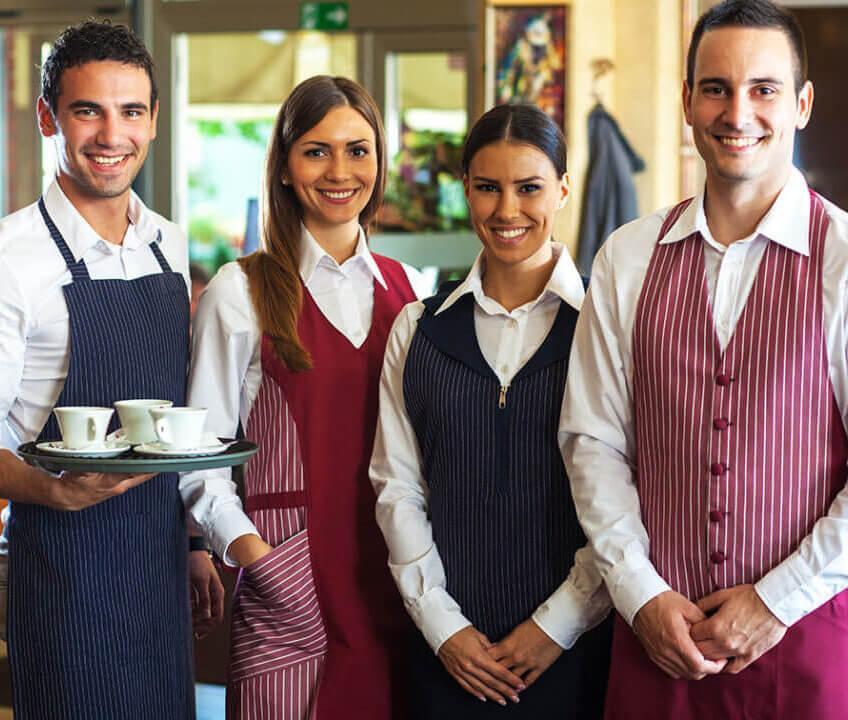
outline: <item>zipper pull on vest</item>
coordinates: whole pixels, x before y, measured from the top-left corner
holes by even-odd
[[[499,409],[504,409],[506,406],[506,396],[510,386],[508,385],[504,385],[500,387],[499,400],[498,405]]]

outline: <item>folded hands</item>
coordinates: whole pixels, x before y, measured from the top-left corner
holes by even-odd
[[[693,603],[679,593],[667,591],[657,596],[643,606],[636,615],[633,628],[651,660],[672,678],[695,680],[721,672],[738,673],[776,645],[783,637],[787,629],[769,610],[749,583],[717,591]]]
[[[463,689],[484,702],[490,700],[506,706],[508,700],[514,703],[520,702],[519,693],[534,683],[560,656],[563,650],[540,629],[533,620],[529,619],[520,624],[498,643],[491,643],[487,637],[472,626],[465,627],[446,640],[439,649],[438,656],[447,670]]]

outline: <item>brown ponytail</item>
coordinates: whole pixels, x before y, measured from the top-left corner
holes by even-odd
[[[299,268],[302,209],[291,187],[282,183],[288,164],[288,155],[294,142],[322,120],[329,110],[345,104],[357,110],[371,126],[375,134],[378,165],[378,173],[372,196],[360,215],[359,222],[365,229],[369,226],[382,202],[386,175],[385,136],[379,112],[373,100],[363,88],[353,81],[343,77],[315,76],[302,82],[293,90],[278,113],[266,167],[263,236],[260,250],[239,260],[248,281],[251,298],[261,331],[270,337],[278,358],[291,370],[299,371],[311,368],[311,358],[299,339],[297,328],[302,302],[302,287]]]

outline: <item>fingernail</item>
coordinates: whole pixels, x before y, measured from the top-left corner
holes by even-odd
[[[486,702],[486,698],[483,696],[477,696],[480,701],[485,703]]]
[[[522,684],[518,686],[517,690],[520,692],[520,691],[524,691],[526,688],[526,686]]]
[[[519,697],[517,695],[513,695],[512,697],[511,695],[511,700],[515,703],[519,703],[520,701]]]
[[[507,700],[501,699],[498,701],[500,705],[505,707],[507,705],[506,701]]]

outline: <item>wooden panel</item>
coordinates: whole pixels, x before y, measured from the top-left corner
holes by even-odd
[[[814,84],[815,96],[811,121],[807,128],[799,133],[797,144],[797,160],[812,187],[841,207],[848,208],[848,174],[845,170],[848,165],[848,138],[845,133],[845,120],[848,115],[848,96],[844,91],[844,70],[841,60],[848,55],[848,7],[832,8],[792,8],[802,26],[807,39],[810,78]]]

